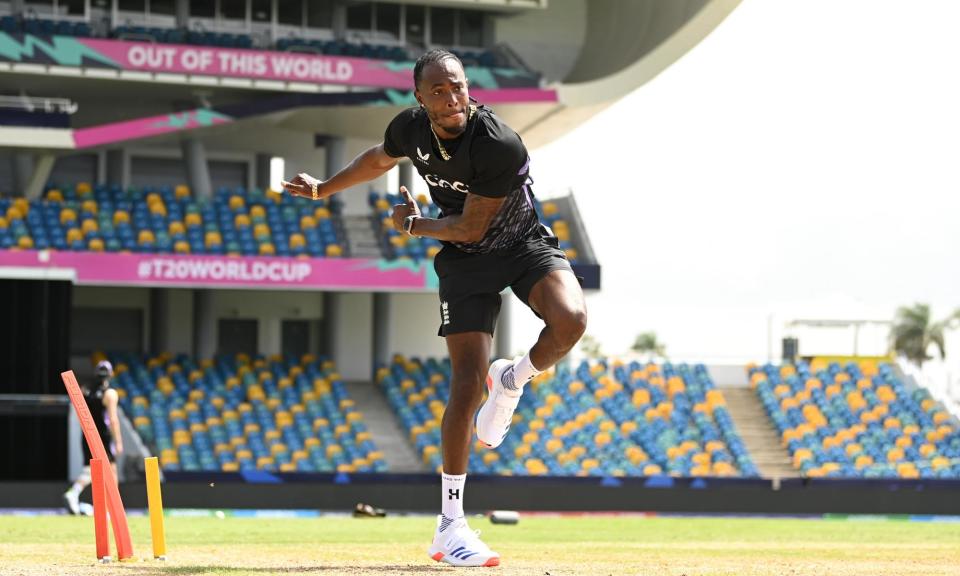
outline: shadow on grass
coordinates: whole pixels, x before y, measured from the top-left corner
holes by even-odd
[[[291,566],[224,566],[220,565],[198,566],[126,566],[114,563],[114,567],[123,568],[125,573],[131,576],[228,574],[252,573],[257,574],[319,574],[336,573],[359,574],[388,574],[395,573],[418,574],[431,574],[445,572],[444,567],[440,565],[389,565],[353,566],[343,565],[321,566],[305,566],[301,567]]]

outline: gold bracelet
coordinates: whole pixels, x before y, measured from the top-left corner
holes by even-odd
[[[318,183],[316,181],[311,184],[311,188],[312,198],[315,201],[319,199],[318,187]]]

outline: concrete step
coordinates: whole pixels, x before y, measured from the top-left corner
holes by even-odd
[[[793,468],[789,455],[780,442],[780,436],[769,420],[765,410],[753,391],[747,387],[721,387],[728,409],[736,428],[761,476],[774,479],[799,476],[799,472]]]
[[[373,382],[354,382],[347,385],[349,396],[355,402],[357,409],[364,414],[364,421],[376,447],[384,453],[384,457],[390,472],[429,472],[428,467],[422,463],[414,448],[407,440],[407,434],[395,416],[382,392]]]

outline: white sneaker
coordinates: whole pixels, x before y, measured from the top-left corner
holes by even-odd
[[[80,515],[78,495],[70,491],[68,491],[63,494],[63,499],[65,507],[71,515]]]
[[[501,444],[509,430],[512,422],[512,417],[522,394],[522,388],[518,391],[508,390],[503,383],[504,376],[511,379],[514,364],[514,360],[498,359],[489,368],[486,383],[488,390],[488,397],[478,412],[476,419],[477,438],[489,448],[496,448]]]
[[[438,514],[438,523],[432,543],[427,552],[433,560],[461,567],[489,567],[498,566],[500,559],[499,554],[491,550],[479,537],[480,532],[471,530],[467,524],[466,519],[462,517],[452,521]]]

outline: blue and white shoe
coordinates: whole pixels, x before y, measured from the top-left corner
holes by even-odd
[[[467,524],[466,519],[462,517],[452,521],[438,514],[438,525],[431,545],[428,550],[429,557],[438,562],[443,562],[460,567],[488,567],[499,566],[500,556],[480,540],[479,536],[480,532],[471,530]]]
[[[503,441],[510,428],[513,415],[522,394],[522,388],[515,385],[513,381],[514,360],[498,359],[489,367],[486,383],[488,390],[488,397],[477,413],[476,422],[477,438],[489,448],[497,448]]]

